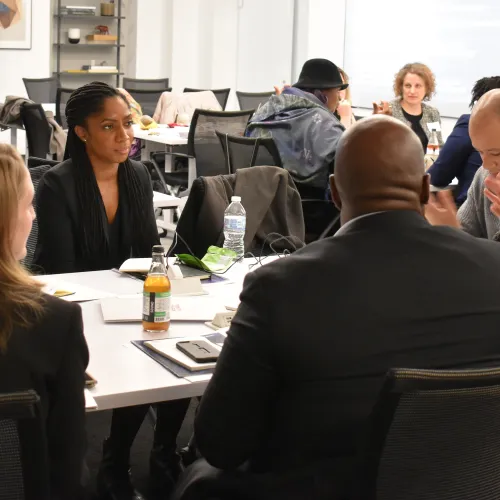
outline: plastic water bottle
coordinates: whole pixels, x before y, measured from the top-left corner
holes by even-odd
[[[244,253],[244,240],[246,224],[246,213],[241,203],[241,197],[237,196],[232,196],[231,203],[226,210],[224,216],[224,248],[232,250],[237,253],[237,258],[243,257]]]

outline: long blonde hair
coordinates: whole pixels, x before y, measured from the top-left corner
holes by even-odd
[[[22,195],[22,186],[28,173],[21,157],[13,146],[6,144],[0,144],[0,351],[5,351],[14,326],[28,327],[41,316],[43,309],[43,295],[41,290],[42,286],[34,280],[16,259],[12,247],[12,240],[18,216],[19,206],[19,201]]]
[[[345,71],[341,68],[339,67],[338,69],[342,77],[343,82],[347,84],[349,84],[349,77]],[[345,99],[351,103],[352,103],[351,93],[350,86],[346,89]]]

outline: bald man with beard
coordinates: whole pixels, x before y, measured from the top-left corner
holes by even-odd
[[[427,218],[433,225],[446,225],[459,228],[476,237],[500,241],[500,89],[493,89],[485,94],[477,103],[472,112],[469,127],[469,133],[473,146],[480,154],[483,164],[477,171],[468,192],[467,199],[458,212],[457,211],[449,191],[443,191],[432,197],[426,211]]]
[[[491,272],[500,269],[500,251],[496,243],[475,238],[454,228],[431,226],[423,215],[429,195],[429,177],[424,173],[422,145],[410,128],[393,118],[378,116],[357,122],[340,140],[335,175],[330,178],[333,198],[341,212],[342,227],[335,236],[311,244],[291,256],[266,265],[247,275],[238,312],[233,320],[213,376],[204,395],[195,423],[195,439],[206,461],[197,463],[189,473],[224,483],[227,479],[244,484],[244,498],[337,499],[351,489],[356,451],[387,371],[392,367],[454,369],[500,365],[500,274]],[[247,474],[231,472],[245,464]]]

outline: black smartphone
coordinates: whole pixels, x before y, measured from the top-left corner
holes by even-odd
[[[218,358],[219,354],[219,350],[214,346],[208,342],[203,340],[193,340],[191,341],[183,341],[177,342],[176,347],[190,358],[198,363],[215,362]]]
[[[85,386],[86,388],[90,388],[94,387],[97,383],[97,380],[90,375],[89,373],[85,372]]]

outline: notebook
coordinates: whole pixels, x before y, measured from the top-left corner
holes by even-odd
[[[204,295],[202,296],[172,297],[171,302],[171,314],[170,316],[172,321],[211,321],[214,317],[216,313],[225,310],[224,304],[218,299],[214,297]],[[142,293],[134,296],[128,296],[105,298],[100,301],[104,322],[138,322],[142,321],[143,299]]]
[[[119,271],[122,273],[140,273],[147,274],[151,266],[151,258],[131,258],[133,259],[128,259],[120,266]],[[183,277],[187,278],[192,277],[197,277],[202,280],[209,279],[211,275],[209,272],[202,270],[194,268],[181,264],[178,265],[182,273]]]

